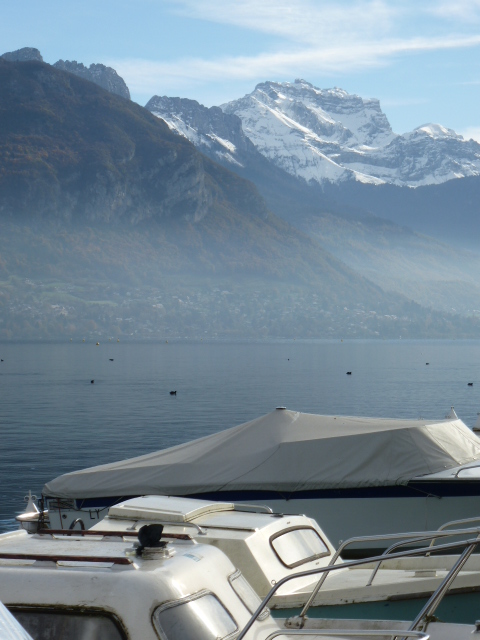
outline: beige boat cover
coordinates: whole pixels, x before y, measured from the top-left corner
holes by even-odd
[[[218,433],[163,450],[118,462],[85,469],[60,476],[45,485],[43,495],[65,498],[113,497],[154,494],[187,495],[224,491],[261,490],[289,493],[306,490],[380,486],[405,484],[414,477],[437,472],[480,459],[480,441],[460,419],[432,420],[407,420],[316,415],[278,409],[266,415]]]

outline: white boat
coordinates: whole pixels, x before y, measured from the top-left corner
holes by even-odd
[[[434,530],[446,521],[472,517],[480,513],[480,441],[452,411],[447,418],[440,420],[409,420],[313,415],[280,408],[255,420],[197,440],[139,457],[65,474],[47,483],[43,491],[53,528],[68,528],[79,515],[88,528],[105,515],[109,506],[130,497],[152,494],[173,495],[239,503],[267,504],[278,513],[304,513],[321,523],[328,537],[336,546],[348,538],[392,532]]]
[[[222,550],[238,568],[261,598],[266,596],[274,584],[301,571],[344,564],[342,559],[318,524],[305,516],[285,516],[267,512],[251,512],[240,510],[230,503],[219,503],[186,498],[158,496],[143,496],[111,507],[106,518],[89,531],[105,533],[137,530],[146,523],[161,523],[167,532],[187,534],[204,544],[212,545]],[[379,565],[368,563],[332,572],[314,595],[319,579],[316,575],[288,582],[271,599],[269,605],[276,615],[289,617],[298,613],[313,596],[308,613],[309,617],[387,618],[396,620],[404,616],[414,617],[458,561],[459,555],[456,550],[449,555],[410,556],[386,560]],[[457,578],[441,604],[438,615],[443,621],[473,623],[478,619],[480,611],[480,555],[473,555]],[[439,544],[459,539],[458,529],[432,532],[431,539]],[[397,542],[399,551],[412,546],[410,538],[420,535],[412,533],[397,538],[387,537],[389,544]],[[480,533],[480,528],[467,528],[460,531],[462,538],[472,538]],[[422,545],[430,544],[430,539],[422,533]]]
[[[356,637],[373,638],[395,637],[440,640],[468,640],[477,629],[475,625],[431,624],[430,617],[409,623],[394,623],[380,619],[366,622],[307,620],[301,625],[294,621],[275,620],[248,582],[222,551],[211,545],[200,544],[188,534],[164,532],[158,523],[131,530],[102,532],[95,530],[53,532],[29,534],[23,530],[0,535],[0,599],[35,640],[159,640],[268,640],[300,637],[351,640]],[[271,590],[283,585],[281,579]],[[138,545],[132,544],[138,536]],[[298,576],[287,576],[298,580]]]
[[[34,640],[159,640],[211,640],[236,637],[249,621],[260,600],[243,576],[222,552],[212,546],[199,544],[187,536],[166,534],[158,543],[158,524],[138,531],[106,536],[98,535],[87,537],[47,534],[29,534],[23,530],[0,535],[0,599]],[[266,609],[247,634],[248,640],[264,640],[280,628]],[[141,545],[133,546],[138,537]]]

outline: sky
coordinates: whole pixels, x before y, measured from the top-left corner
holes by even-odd
[[[480,0],[134,0],[78,0],[74,3],[56,0],[3,3],[0,25],[0,54],[27,46],[38,48],[46,62],[53,63],[59,59],[110,65],[124,78],[135,101],[143,105],[154,95],[178,96],[197,100],[207,106],[219,105],[251,92],[257,83],[268,80],[287,81],[302,78],[323,89],[336,86],[365,98],[378,98],[395,132],[403,133],[429,122],[437,123],[480,141]]]

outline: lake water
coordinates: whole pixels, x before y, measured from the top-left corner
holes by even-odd
[[[65,472],[135,456],[170,446],[231,427],[272,411],[277,406],[313,413],[409,418],[443,418],[452,404],[461,420],[472,427],[480,410],[480,341],[296,341],[252,343],[188,343],[126,344],[108,341],[97,346],[93,343],[41,344],[0,344],[0,503],[0,531],[14,527],[14,515],[24,509],[23,497],[30,489],[39,496],[45,482]]]

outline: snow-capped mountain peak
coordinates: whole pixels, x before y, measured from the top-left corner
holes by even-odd
[[[245,132],[259,151],[278,166],[299,178],[318,182],[350,179],[377,184],[384,182],[399,185],[417,186],[443,182],[454,178],[480,174],[480,145],[472,141],[467,142],[454,131],[439,124],[426,124],[402,136],[394,133],[377,99],[365,99],[338,88],[320,89],[301,79],[292,82],[266,82],[258,84],[250,95],[220,106],[226,113],[239,115]]]
[[[377,99],[360,97],[339,88],[319,89],[302,78],[291,82],[261,82],[250,94],[218,107],[207,108],[192,100],[154,96],[145,107],[164,120],[173,130],[189,139],[210,156],[232,165],[246,167],[253,149],[276,166],[297,178],[318,183],[351,180],[374,184],[386,183],[414,187],[445,182],[452,179],[480,174],[480,144],[472,140],[466,141],[454,131],[439,124],[425,124],[402,136],[394,133]]]
[[[410,135],[414,135],[418,133],[429,136],[430,138],[437,139],[447,139],[447,138],[459,140],[463,140],[463,136],[457,133],[453,130],[445,127],[439,124],[432,123],[428,123],[414,129]]]

